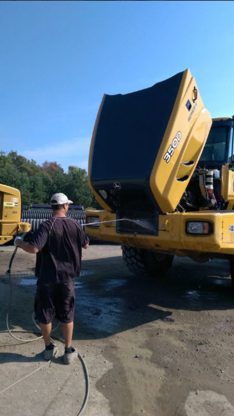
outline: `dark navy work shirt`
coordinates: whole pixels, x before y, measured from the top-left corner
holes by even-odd
[[[89,243],[89,239],[78,222],[69,217],[52,217],[52,218],[43,222],[35,233],[31,244],[38,249],[36,265],[36,276],[42,283],[68,282],[76,276],[80,275],[81,263],[81,255],[82,247]]]

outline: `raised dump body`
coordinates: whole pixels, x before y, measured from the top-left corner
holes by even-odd
[[[212,122],[209,112],[205,109],[196,83],[188,69],[165,81],[158,83],[147,89],[124,95],[104,95],[97,118],[91,145],[89,170],[90,186],[100,204],[107,210],[116,212],[119,218],[129,217],[142,218],[142,211],[146,217],[154,222],[159,212],[174,212],[191,178],[206,141]]]
[[[174,254],[189,257],[197,261],[206,261],[214,257],[230,259],[232,264],[234,249],[234,186],[234,169],[233,118],[211,120],[211,114],[205,108],[196,82],[188,69],[183,72],[143,90],[124,95],[104,95],[99,110],[94,128],[90,149],[89,164],[89,185],[97,200],[105,211],[88,211],[86,232],[93,238],[116,242],[122,245],[124,258],[132,272],[145,270],[155,276],[170,265]],[[137,268],[130,266],[137,263]]]

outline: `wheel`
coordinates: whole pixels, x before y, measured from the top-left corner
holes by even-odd
[[[153,277],[160,277],[165,276],[165,274],[172,264],[174,256],[169,254],[153,252],[153,251],[136,248],[126,246],[122,246],[123,259],[125,262],[129,270],[135,274],[147,274]]]
[[[140,275],[145,273],[145,267],[143,262],[142,251],[141,249],[129,247],[127,246],[122,246],[122,253],[123,259],[125,262],[128,268],[131,272],[135,274]]]
[[[153,252],[154,251],[145,250],[143,254],[145,267],[146,271],[150,276],[155,277],[160,277],[165,276],[165,275],[168,270],[172,265],[173,260],[174,256],[170,254]]]

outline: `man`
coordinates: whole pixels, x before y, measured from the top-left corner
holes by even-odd
[[[58,350],[57,346],[51,341],[52,321],[54,311],[57,318],[61,323],[63,336],[65,341],[64,364],[70,364],[77,355],[77,351],[72,346],[72,340],[74,324],[74,303],[75,297],[74,278],[79,275],[81,267],[81,254],[82,248],[87,249],[89,245],[89,239],[78,222],[71,218],[66,216],[71,201],[62,193],[56,193],[51,198],[50,204],[52,208],[53,214],[52,218],[43,222],[35,233],[31,242],[25,242],[19,235],[15,240],[15,245],[21,248],[28,253],[37,254],[36,269],[35,275],[38,279],[37,286],[37,291],[35,297],[35,311],[36,319],[39,321],[42,334],[45,343],[44,360],[51,360],[56,354]]]

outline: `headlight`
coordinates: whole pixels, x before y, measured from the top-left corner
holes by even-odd
[[[88,216],[86,219],[86,225],[89,226],[95,227],[99,227],[100,220],[99,217],[93,216]]]
[[[192,222],[187,222],[186,225],[186,232],[187,234],[204,235],[208,235],[212,233],[213,231],[213,227],[212,223],[204,221],[196,221]]]

